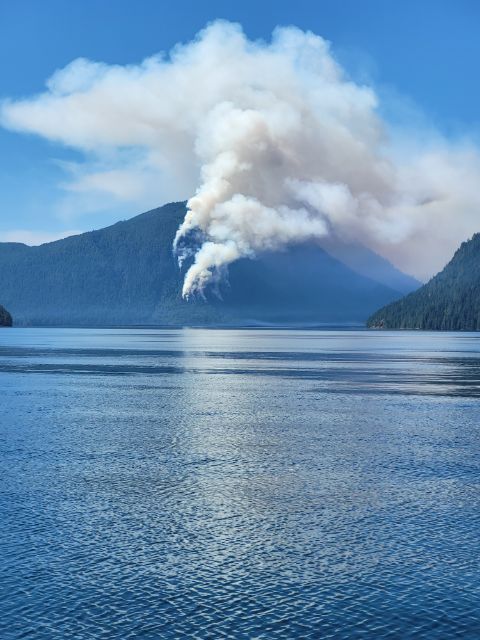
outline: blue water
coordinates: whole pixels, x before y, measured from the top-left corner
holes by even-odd
[[[246,330],[103,330],[17,329],[0,331],[0,512],[0,639],[16,639],[303,638],[350,640],[358,638],[439,639],[480,637],[480,339],[473,334],[394,333]]]

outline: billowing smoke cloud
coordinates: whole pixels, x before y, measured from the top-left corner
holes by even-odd
[[[332,233],[345,240],[364,243],[410,273],[425,278],[440,268],[460,242],[480,229],[480,155],[473,145],[451,143],[437,135],[419,149],[413,140],[393,144],[377,111],[377,97],[373,89],[351,82],[333,58],[328,43],[319,36],[293,28],[277,28],[270,43],[248,41],[238,25],[218,21],[202,31],[192,43],[174,48],[169,57],[156,56],[137,66],[110,66],[81,59],[52,75],[45,93],[22,101],[4,101],[1,110],[1,123],[12,129],[31,132],[84,151],[89,159],[95,157],[95,171],[85,173],[69,188],[73,191],[102,190],[117,198],[138,198],[142,188],[158,194],[159,200],[190,194],[186,218],[177,233],[174,245],[181,263],[186,257],[194,259],[185,276],[183,294],[188,297],[219,277],[228,265],[239,258]],[[124,156],[129,160],[119,167]]]

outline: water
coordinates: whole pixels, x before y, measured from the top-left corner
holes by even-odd
[[[480,551],[480,339],[473,334],[456,334],[278,331],[12,329],[0,331],[0,517],[0,634],[1,640],[211,638],[421,639],[480,638]]]

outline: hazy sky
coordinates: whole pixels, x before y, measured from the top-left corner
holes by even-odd
[[[177,42],[188,42],[210,21],[221,18],[240,22],[248,38],[268,40],[277,25],[294,25],[314,32],[331,41],[333,54],[356,83],[372,85],[380,99],[381,116],[400,130],[404,127],[434,128],[447,138],[457,139],[467,135],[472,140],[478,140],[480,101],[477,78],[480,55],[480,3],[475,1],[419,0],[360,0],[274,1],[152,0],[39,0],[23,1],[0,0],[0,98],[18,99],[42,92],[53,73],[79,57],[110,64],[135,64],[161,51],[169,51]],[[151,194],[138,200],[80,194],[68,188],[72,176],[89,158],[70,148],[32,135],[0,129],[0,240],[43,241],[72,231],[96,228],[164,203]],[[179,194],[186,199],[191,193]]]

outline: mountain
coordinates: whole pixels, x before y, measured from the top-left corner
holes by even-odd
[[[367,325],[373,328],[398,329],[451,330],[480,331],[480,234],[475,234],[470,240],[462,244],[446,267],[421,288],[398,301],[383,307],[369,318]]]
[[[230,266],[229,281],[221,286],[221,299],[207,291],[206,300],[183,301],[180,295],[184,272],[180,272],[172,253],[172,241],[185,212],[185,203],[172,203],[109,227],[34,247],[16,243],[0,243],[0,289],[4,302],[12,312],[18,324],[41,325],[183,325],[287,323],[362,323],[375,308],[401,297],[402,291],[382,284],[353,270],[317,245],[294,246],[282,252],[264,254],[255,260],[241,260]]]
[[[0,305],[0,327],[11,327],[12,325],[12,318],[10,314],[4,307]]]
[[[393,289],[400,292],[405,295],[419,288],[423,283],[397,269],[388,261],[361,244],[347,243],[330,234],[320,241],[319,245],[331,255],[358,273],[372,279]]]

